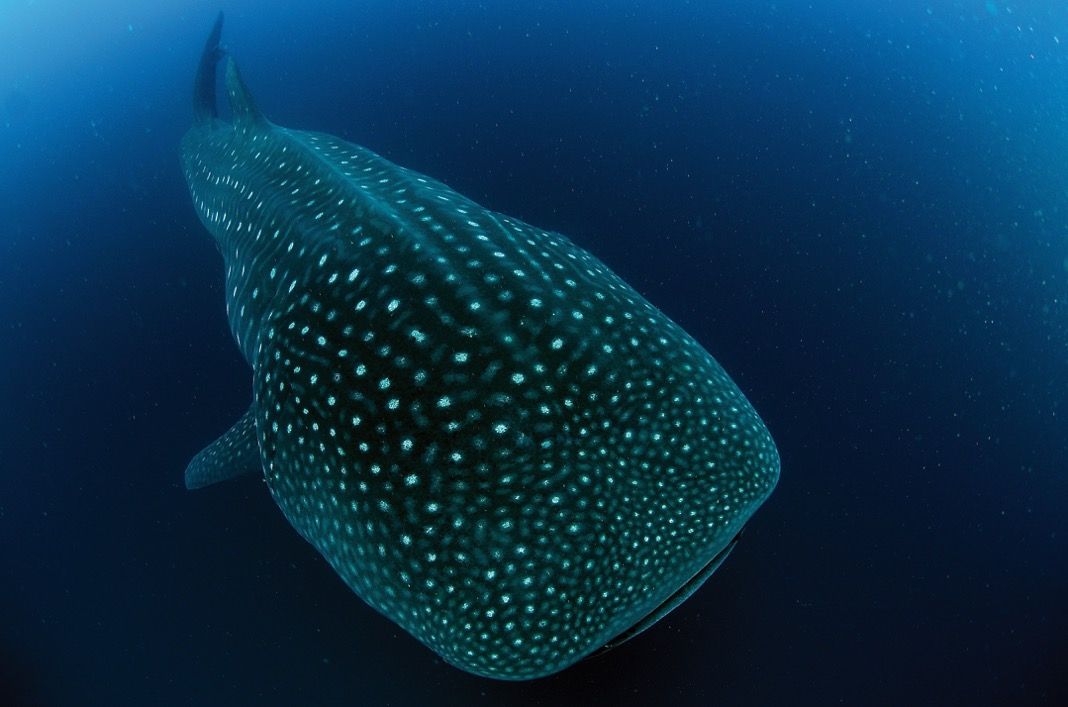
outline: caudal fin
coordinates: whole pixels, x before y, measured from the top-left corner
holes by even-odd
[[[224,54],[220,46],[220,41],[224,15],[220,11],[205,45],[198,68],[195,81],[193,101],[195,118],[198,123],[207,122],[219,116],[216,101],[216,67],[219,60]]]

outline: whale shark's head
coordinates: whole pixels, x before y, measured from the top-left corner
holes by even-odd
[[[698,343],[595,258],[566,238],[483,208],[444,185],[331,136],[278,128],[262,120],[231,62],[227,79],[234,120],[219,120],[199,79],[197,123],[186,137],[185,169],[196,208],[225,251],[228,313],[235,336],[253,369],[254,402],[233,429],[195,459],[186,476],[191,488],[249,469],[261,471],[281,511],[359,596],[453,664],[477,674],[509,680],[545,676],[642,630],[691,593],[722,561],[746,521],[769,495],[779,476],[779,458],[768,430],[731,378]]]

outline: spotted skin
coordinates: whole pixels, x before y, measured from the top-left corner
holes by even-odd
[[[254,403],[234,434],[254,435],[267,485],[284,515],[361,598],[458,668],[495,679],[530,679],[562,670],[624,633],[671,597],[726,547],[776,484],[780,464],[770,434],[736,385],[700,345],[599,261],[564,237],[483,208],[441,184],[335,137],[274,126],[259,115],[231,60],[226,71],[234,121],[222,122],[206,109],[182,142],[182,162],[195,208],[225,257],[227,314],[237,343],[254,371]]]

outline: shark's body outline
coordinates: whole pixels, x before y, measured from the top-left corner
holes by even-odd
[[[214,97],[221,14],[205,47],[194,88],[195,123],[181,142],[183,167],[197,213],[216,240],[226,263],[227,311],[234,337],[254,372],[254,402],[236,425],[189,464],[186,485],[195,488],[245,472],[261,470],[282,512],[357,594],[451,663],[476,674],[505,680],[545,676],[641,631],[692,593],[725,558],[746,520],[772,491],[779,474],[779,457],[768,432],[742,393],[702,347],[593,257],[564,238],[479,206],[446,186],[330,136],[280,128],[263,118],[229,57],[225,69],[233,122],[219,120]]]

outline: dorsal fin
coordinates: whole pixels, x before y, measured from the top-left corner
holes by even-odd
[[[202,53],[195,80],[193,101],[195,118],[198,123],[204,123],[218,117],[216,98],[216,66],[223,53],[220,47],[220,41],[224,14],[220,12],[209,35]]]
[[[227,56],[225,80],[235,126],[262,124],[266,122],[262,114],[259,110],[249,90],[240,75],[237,65],[232,56]]]

